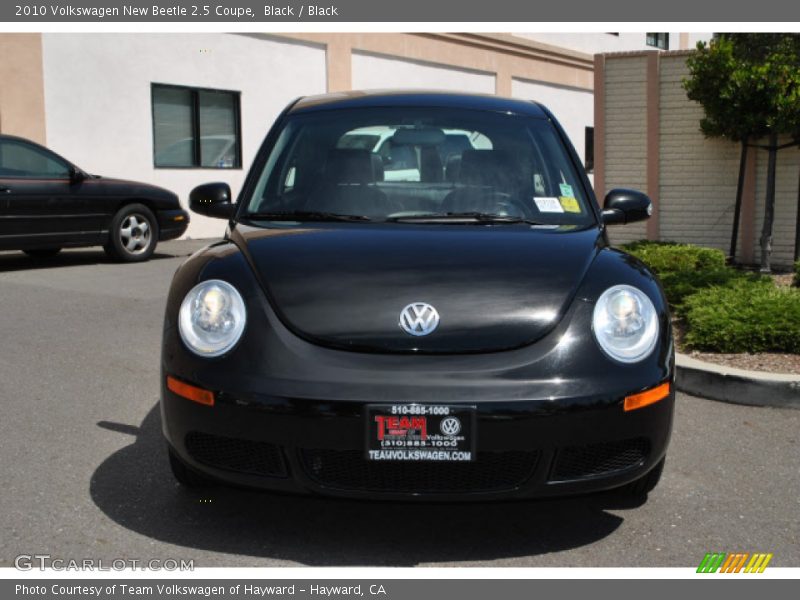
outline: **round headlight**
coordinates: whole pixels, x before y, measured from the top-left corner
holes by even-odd
[[[599,345],[611,358],[624,363],[634,363],[642,360],[652,352],[657,342],[659,330],[658,318],[654,305],[647,295],[635,287],[627,285],[617,285],[606,290],[600,297],[595,306],[593,316],[593,331]]]
[[[179,330],[183,343],[198,356],[211,357],[221,356],[237,343],[243,332],[246,321],[246,310],[241,295],[233,286],[223,280],[207,280],[192,288],[182,302],[179,315]]]

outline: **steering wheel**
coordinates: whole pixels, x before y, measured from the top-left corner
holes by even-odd
[[[509,193],[501,192],[492,192],[487,194],[485,199],[484,204],[488,210],[480,211],[500,216],[524,218],[529,216],[525,206],[519,198]]]

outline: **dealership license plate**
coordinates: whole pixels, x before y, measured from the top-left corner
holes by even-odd
[[[412,404],[396,404],[392,405],[367,405],[367,430],[366,459],[376,461],[426,461],[467,462],[475,460],[475,446],[476,412],[473,406]]]

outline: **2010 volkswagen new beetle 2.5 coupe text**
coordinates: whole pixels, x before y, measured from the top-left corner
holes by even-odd
[[[243,486],[361,498],[461,500],[542,497],[619,488],[642,498],[659,480],[670,435],[674,402],[674,353],[668,307],[658,282],[641,262],[609,246],[606,226],[648,218],[652,209],[648,197],[632,190],[611,190],[601,211],[576,153],[553,115],[538,103],[485,96],[414,92],[353,93],[297,99],[279,116],[257,156],[236,203],[225,184],[207,184],[194,190],[189,201],[194,211],[230,220],[226,238],[191,257],[176,273],[168,299],[163,336],[162,417],[173,473],[186,486],[225,482]]]

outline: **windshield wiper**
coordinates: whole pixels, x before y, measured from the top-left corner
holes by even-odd
[[[299,210],[295,211],[257,212],[246,213],[242,218],[261,220],[284,221],[354,221],[363,222],[373,220],[368,217],[361,215],[353,215],[316,211],[306,211]]]
[[[476,212],[449,212],[447,213],[435,213],[420,215],[408,215],[386,218],[390,222],[406,222],[423,223],[428,222],[432,223],[454,221],[484,223],[504,223],[513,224],[522,223],[536,225],[540,225],[542,223],[529,219],[507,215],[500,215],[488,213]]]

